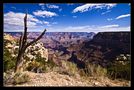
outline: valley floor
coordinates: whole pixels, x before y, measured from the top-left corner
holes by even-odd
[[[129,87],[130,85],[130,81],[126,81],[122,80],[124,81],[115,80],[111,80],[107,78],[101,78],[99,79],[98,77],[96,78],[89,77],[87,80],[87,78],[83,78],[78,75],[72,76],[67,75],[63,74],[62,74],[55,72],[51,71],[53,72],[43,73],[39,73],[27,72],[23,72],[29,75],[30,77],[30,81],[26,83],[18,85],[14,85],[15,87],[18,86],[81,86],[96,87],[100,86],[105,87],[110,87],[114,86],[114,87],[118,86],[120,87],[125,86]],[[8,87],[9,86],[14,86],[12,85],[4,85]]]

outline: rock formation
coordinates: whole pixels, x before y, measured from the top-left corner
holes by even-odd
[[[84,43],[81,49],[81,51],[80,49],[78,53],[77,51],[77,55],[80,60],[84,61],[88,61],[94,63],[99,64],[103,66],[107,66],[111,61],[115,60],[116,56],[119,56],[121,54],[130,54],[130,32],[101,32],[94,36],[94,37],[91,41]]]

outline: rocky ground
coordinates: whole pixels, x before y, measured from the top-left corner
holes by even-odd
[[[96,87],[100,86],[104,87],[107,86],[105,87],[120,86],[118,87],[123,86],[128,86],[126,87],[130,86],[130,82],[126,81],[112,80],[111,80],[107,78],[99,78],[101,79],[97,78],[97,79],[90,77],[87,79],[87,78],[85,79],[79,76],[80,75],[71,76],[63,74],[60,74],[56,72],[41,73],[25,72],[26,73],[30,76],[30,78],[29,82],[23,84],[17,85],[15,85],[15,87],[18,86],[16,87],[21,86],[81,86]],[[14,86],[12,85],[6,85],[9,86]]]

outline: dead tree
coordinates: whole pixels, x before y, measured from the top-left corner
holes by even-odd
[[[31,45],[36,42],[40,39],[41,39],[44,34],[45,34],[46,30],[46,29],[43,31],[39,37],[28,43],[27,40],[27,12],[24,18],[24,33],[22,33],[21,37],[20,35],[19,46],[19,50],[17,58],[14,72],[18,72],[21,68],[23,64],[23,60],[24,62],[23,57],[23,56],[25,52],[26,49]]]

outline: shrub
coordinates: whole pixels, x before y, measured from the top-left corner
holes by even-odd
[[[130,55],[126,54],[128,55],[126,56],[122,54],[120,56],[116,56],[119,58],[115,60],[116,61],[112,63],[108,68],[108,76],[113,79],[117,79],[118,78],[123,79],[130,80],[131,76],[131,68]],[[127,58],[122,58],[125,57]]]
[[[78,72],[80,76],[84,77],[88,77],[88,76],[85,71],[84,69],[79,69],[79,71]]]
[[[15,73],[10,73],[12,72],[8,73],[4,73],[4,78],[3,76],[4,80],[4,85],[12,85],[13,83],[13,85],[25,83],[29,81],[30,79],[30,77],[25,73],[19,73],[21,72]]]
[[[34,68],[35,68],[37,69],[33,71],[37,71],[42,68],[44,69],[44,63],[48,62],[47,61],[47,51],[43,46],[41,43],[36,43],[27,49],[26,50],[23,57],[24,61],[23,65],[23,69],[26,69],[27,71],[27,67],[29,71],[30,70]],[[4,67],[4,72],[6,72],[6,71],[14,68],[15,67],[16,59],[18,52],[19,46],[16,45],[18,45],[18,41],[13,41],[5,39],[4,40],[4,47],[3,45],[4,51],[3,57],[4,61],[3,59]],[[31,61],[35,61],[35,63],[31,62],[32,63],[28,63]],[[44,56],[43,54],[45,53],[46,55]],[[26,66],[28,65],[30,64],[30,66]],[[42,52],[43,51],[45,52]]]
[[[107,69],[102,67],[99,65],[98,65],[96,69],[96,73],[98,77],[99,76],[105,77],[107,74]]]
[[[53,60],[47,60],[49,61],[45,63],[45,68],[46,72],[51,71],[53,71],[54,68],[57,67],[57,66]]]
[[[121,78],[122,79],[130,80],[131,71],[130,68],[130,63],[125,65],[120,64],[116,65],[112,65],[109,67],[108,68],[108,76],[113,79]]]
[[[74,76],[77,72],[78,74],[78,69],[76,64],[72,62],[66,61],[62,61],[62,68],[60,72],[60,73],[65,74],[72,76]]]
[[[6,72],[8,70],[13,69],[11,68],[15,67],[15,57],[12,57],[12,53],[10,52],[9,52],[8,48],[5,47],[8,41],[9,44],[9,41],[5,40],[4,45],[3,58],[4,72]]]
[[[15,67],[15,57],[14,59],[11,55],[11,53],[9,53],[9,51],[4,50],[4,54],[3,58],[4,62],[3,60],[4,68],[4,72],[6,72],[6,71]]]
[[[99,77],[97,76],[101,77],[105,77],[107,74],[107,69],[100,66],[101,65],[89,64],[90,63],[86,64],[86,66],[84,70],[85,71],[85,75],[88,76]]]
[[[41,64],[38,62],[34,60],[30,62],[27,67],[26,70],[30,71],[37,72],[37,69],[41,67]]]
[[[29,63],[26,69],[26,70],[35,72],[39,73],[37,72],[41,73],[48,72],[48,71],[52,71],[55,66],[56,68],[56,64],[51,60],[48,60],[46,63],[43,57],[42,59],[39,55],[37,58]]]
[[[17,73],[16,73],[14,77],[14,78],[13,84],[17,85],[15,84],[20,84],[28,82],[30,78],[29,77],[27,74]]]

